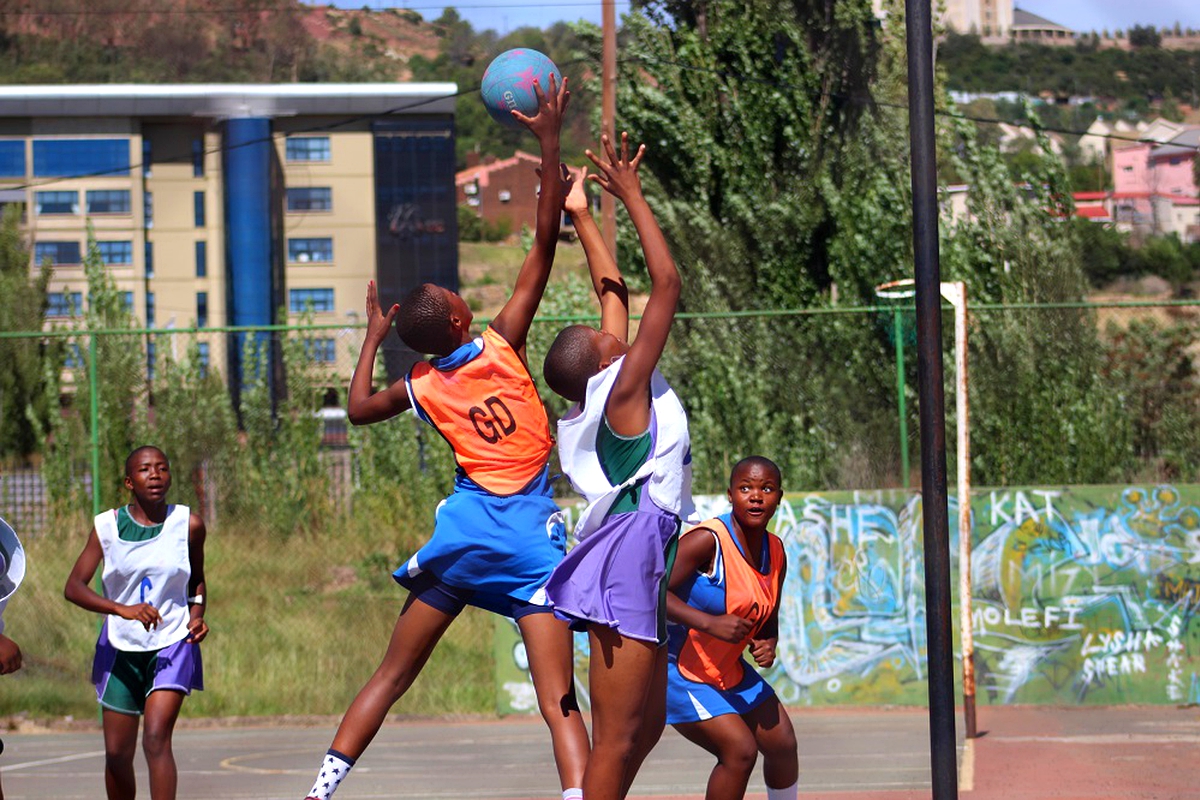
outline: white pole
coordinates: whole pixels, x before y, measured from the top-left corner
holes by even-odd
[[[942,295],[953,305],[955,313],[956,409],[957,427],[957,479],[959,510],[958,528],[960,541],[959,556],[960,634],[962,651],[963,699],[967,738],[976,738],[974,654],[972,620],[971,573],[971,501],[967,334],[967,303],[965,282],[942,283]]]

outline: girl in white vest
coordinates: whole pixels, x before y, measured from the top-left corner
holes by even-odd
[[[574,488],[590,503],[574,530],[579,541],[551,576],[546,592],[557,614],[589,633],[593,747],[582,784],[586,800],[614,800],[625,796],[641,764],[665,726],[666,649],[665,578],[669,573],[682,517],[691,516],[690,451],[685,410],[656,368],[670,332],[680,291],[680,279],[664,237],[641,190],[638,169],[645,151],[644,144],[631,159],[627,136],[623,134],[619,153],[607,136],[602,139],[605,161],[587,151],[600,173],[591,178],[624,203],[641,241],[652,286],[634,343],[628,345],[628,301],[622,277],[587,211],[586,198],[574,186],[565,204],[583,244],[601,308],[601,329],[572,325],[559,334],[545,357],[544,376],[551,389],[577,404],[557,425],[560,461]]]
[[[171,484],[170,462],[159,448],[145,445],[134,450],[126,460],[124,485],[132,494],[132,503],[100,514],[66,582],[64,597],[82,608],[107,615],[98,639],[92,674],[102,712],[105,747],[105,781],[108,800],[133,800],[136,791],[133,761],[136,750],[140,715],[146,717],[142,745],[149,766],[151,800],[175,800],[178,774],[172,751],[173,730],[184,696],[203,687],[199,644],[209,632],[203,616],[205,608],[204,546],[206,531],[203,520],[187,507],[167,504],[166,496]],[[102,559],[104,596],[89,586]]]

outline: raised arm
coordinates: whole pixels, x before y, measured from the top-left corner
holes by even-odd
[[[601,329],[623,341],[627,341],[629,332],[629,312],[627,287],[595,221],[591,214],[586,189],[587,167],[583,167],[577,180],[573,182],[564,202],[564,209],[570,217],[585,253],[593,286],[601,307]]]
[[[607,136],[601,138],[606,161],[588,150],[587,154],[601,172],[591,178],[623,202],[639,236],[651,282],[651,292],[638,327],[637,339],[631,345],[609,398],[606,410],[608,422],[614,433],[627,436],[641,435],[648,427],[650,415],[649,388],[651,378],[663,351],[672,325],[681,288],[680,278],[665,238],[642,192],[638,171],[646,146],[641,144],[633,158],[629,156],[628,134],[623,133],[619,154]]]
[[[513,115],[538,138],[541,151],[540,182],[534,242],[518,274],[512,295],[491,323],[491,327],[519,351],[523,350],[529,328],[545,289],[554,257],[560,229],[562,204],[565,191],[563,169],[560,158],[560,132],[563,115],[569,100],[566,77],[560,89],[551,75],[548,91],[544,92],[537,80],[534,87],[538,102],[538,113],[532,118],[515,111]]]
[[[367,329],[359,358],[350,383],[347,406],[347,417],[353,425],[362,425],[382,421],[397,415],[408,409],[411,403],[403,380],[398,380],[383,391],[375,392],[373,386],[376,353],[389,332],[400,306],[394,304],[385,315],[380,310],[375,282],[370,281],[367,288],[366,307]]]

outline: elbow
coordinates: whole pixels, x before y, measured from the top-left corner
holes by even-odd
[[[352,408],[347,409],[347,419],[351,425],[358,427],[367,424],[368,421],[359,409]]]

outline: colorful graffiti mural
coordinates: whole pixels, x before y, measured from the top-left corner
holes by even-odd
[[[972,495],[972,609],[978,702],[1063,704],[1198,703],[1200,694],[1200,486],[1102,487],[986,489]],[[773,526],[784,541],[790,562],[780,619],[779,659],[765,674],[788,704],[925,704],[926,660],[921,498],[917,495],[889,491],[789,495],[781,505]],[[503,711],[519,710],[520,683],[509,666],[500,704]],[[704,515],[724,511],[725,498],[697,498]],[[957,571],[958,542],[952,530],[952,563]],[[957,500],[951,497],[951,520],[957,516]],[[580,650],[581,675],[587,652]],[[505,648],[497,644],[498,664]]]

